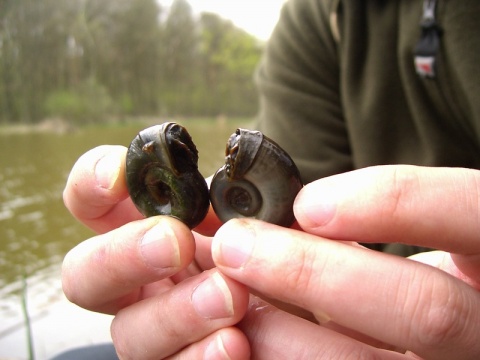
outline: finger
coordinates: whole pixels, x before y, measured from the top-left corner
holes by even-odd
[[[276,360],[287,359],[361,359],[404,359],[402,355],[397,353],[372,347],[293,315],[280,310],[257,298],[251,298],[249,310],[238,326],[247,336],[250,342],[252,358],[265,360],[269,359]]]
[[[63,195],[65,205],[77,219],[94,230],[102,233],[113,229],[131,221],[143,218],[131,201],[128,195],[125,179],[125,162],[126,148],[121,146],[101,146],[91,150],[80,157],[74,166],[68,178]]]
[[[237,328],[231,327],[221,329],[206,337],[206,338],[183,349],[178,353],[167,358],[170,360],[177,360],[206,359],[243,360],[250,359],[250,353],[248,340],[242,332]]]
[[[64,259],[62,270],[62,283],[65,294],[71,301],[87,309],[109,313],[115,313],[120,309],[145,297],[140,286],[166,278],[178,272],[192,262],[194,256],[195,246],[193,236],[187,227],[178,220],[168,217],[153,217],[130,223],[120,228],[85,241],[70,251]]]
[[[194,230],[199,233],[205,236],[213,236],[218,229],[222,224],[222,223],[217,216],[214,211],[211,205],[208,212],[206,216],[202,221]]]
[[[387,166],[370,168],[321,180],[306,186],[299,195],[295,204],[295,215],[305,231],[330,238],[364,242],[398,242],[445,250],[454,253],[442,266],[444,270],[478,289],[480,285],[480,242],[477,235],[480,227],[479,192],[479,171],[466,169],[428,168],[406,166]]]
[[[382,166],[364,169],[319,180],[304,187],[299,194],[294,205],[295,215],[302,228],[308,232],[332,239],[337,239],[361,242],[390,243],[399,242],[443,250],[459,254],[480,254],[480,242],[478,236],[480,229],[479,187],[480,181],[480,174],[477,170],[444,168],[428,168],[409,166]]]
[[[430,252],[419,253],[409,257],[411,259],[438,268],[455,277],[463,281],[474,288],[480,291],[480,261],[479,256],[463,256],[450,254],[442,251],[428,251]]]
[[[248,291],[246,287],[222,275],[217,270],[211,270],[194,277],[187,279],[166,292],[137,303],[120,311],[113,320],[111,330],[113,340],[117,351],[122,358],[135,359],[159,359],[173,354],[191,344],[200,341],[220,329],[234,325],[241,319],[247,310],[248,302]],[[242,352],[248,351],[245,342],[236,335],[234,342],[230,347],[240,347]]]
[[[200,268],[205,269],[209,269],[215,266],[212,259],[211,252],[211,247],[212,237],[205,236],[195,232],[193,232],[195,238],[196,246],[196,253],[195,258]]]
[[[410,260],[332,241],[298,231],[285,229],[258,221],[232,220],[219,229],[212,243],[213,260],[222,272],[267,296],[300,306],[323,318],[389,344],[438,359],[449,358],[462,355],[466,357],[480,353],[480,344],[476,336],[480,330],[480,295],[470,287],[439,270]]]

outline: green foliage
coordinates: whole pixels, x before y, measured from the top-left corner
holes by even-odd
[[[63,119],[71,121],[78,124],[101,121],[113,113],[113,106],[112,101],[105,88],[97,83],[94,79],[89,79],[73,90],[61,90],[53,92],[46,98],[45,107],[47,114],[52,117],[59,117]]]
[[[58,116],[77,122],[100,121],[113,113],[117,115],[214,116],[221,114],[235,116],[250,116],[256,112],[257,105],[252,76],[262,50],[257,40],[213,13],[195,17],[187,0],[175,0],[169,9],[162,9],[155,0],[24,0],[7,2],[0,13],[0,122],[37,122],[48,116]]]
[[[124,94],[124,95],[120,97],[119,103],[120,111],[123,115],[130,115],[133,113],[134,107],[133,101],[131,97],[127,94]]]
[[[229,73],[234,74],[241,78],[252,75],[251,71],[255,66],[259,59],[260,49],[258,43],[255,38],[234,27],[232,23],[221,19],[214,14],[203,14],[201,19],[202,29],[202,37],[201,50],[204,56],[208,59],[211,66],[219,68]]]
[[[49,95],[46,100],[45,107],[48,114],[53,117],[59,117],[71,120],[76,119],[82,116],[82,101],[78,95],[70,91],[63,91],[59,90]]]
[[[257,40],[252,36],[237,28],[230,22],[220,18],[214,14],[206,13],[200,18],[201,30],[201,43],[200,50],[201,56],[204,60],[204,69],[203,73],[205,86],[208,90],[208,98],[204,99],[205,103],[219,114],[236,114],[246,116],[253,114],[252,109],[256,109],[257,105],[256,93],[254,88],[252,79],[254,69],[260,58],[262,50]]]

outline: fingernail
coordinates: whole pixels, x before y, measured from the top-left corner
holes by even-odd
[[[312,183],[304,187],[299,194],[298,194],[293,206],[295,217],[301,226],[316,227],[324,226],[332,220],[336,212],[336,196],[334,186],[326,186],[318,182],[316,183]]]
[[[223,343],[223,341],[220,335],[218,335],[214,340],[210,342],[205,350],[204,356],[203,359],[206,360],[230,360],[231,358],[228,354]]]
[[[212,244],[212,252],[214,261],[222,265],[233,268],[242,268],[249,259],[253,251],[255,239],[255,231],[245,223],[240,220],[234,220],[223,226],[218,230],[214,237]]]
[[[154,268],[161,269],[181,266],[180,265],[181,261],[180,260],[179,246],[174,231],[167,226],[159,223],[147,231],[144,235],[141,241],[141,252],[144,260],[147,265]]]
[[[218,273],[213,273],[213,275],[209,277],[197,286],[194,290],[191,298],[193,306],[198,315],[207,319],[218,319],[231,317],[234,313],[232,296],[229,288],[222,276]]]
[[[121,166],[120,160],[116,152],[109,152],[97,161],[94,171],[95,171],[95,177],[98,185],[103,188],[108,189],[112,189],[116,182],[118,178]]]

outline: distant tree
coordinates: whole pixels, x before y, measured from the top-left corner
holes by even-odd
[[[173,114],[180,113],[190,113],[194,112],[193,105],[194,102],[191,90],[195,87],[197,68],[198,38],[197,25],[192,13],[192,8],[186,0],[175,0],[169,10],[168,15],[163,25],[164,29],[161,44],[162,62],[160,66],[164,75],[164,84],[162,84],[161,100],[165,111]]]
[[[201,32],[201,51],[204,69],[202,73],[211,98],[209,103],[211,108],[215,108],[219,113],[253,114],[257,108],[256,97],[252,80],[253,72],[260,58],[262,49],[258,41],[252,36],[240,29],[235,27],[232,23],[212,13],[203,13],[200,20]]]
[[[114,98],[121,103],[123,108],[130,108],[131,112],[141,114],[158,112],[158,98],[159,86],[162,82],[160,68],[161,61],[160,50],[161,28],[159,24],[160,10],[155,0],[122,0],[121,6],[117,5],[109,18],[109,25],[101,30],[101,49],[96,48],[99,53],[99,71],[98,76],[109,89]]]
[[[4,99],[3,107],[8,110],[7,117],[25,122],[31,122],[43,115],[43,104],[45,92],[62,84],[64,80],[65,59],[64,55],[65,47],[65,29],[70,19],[68,17],[69,13],[62,2],[58,2],[54,0],[25,0],[10,2],[6,8],[6,12],[2,14],[2,20],[0,32],[0,42],[2,46],[1,57],[3,88],[9,93]]]
[[[125,115],[155,115],[161,113],[165,115],[252,115],[256,109],[256,97],[253,87],[252,74],[262,50],[256,39],[215,14],[194,15],[187,0],[175,0],[170,8],[164,9],[154,0],[0,0],[0,121],[33,123],[49,116],[64,116],[81,123],[83,110],[85,121],[108,119],[112,114]],[[90,90],[94,96],[87,95]]]
[[[0,122],[10,122],[19,118],[17,100],[14,96],[17,92],[16,88],[20,81],[16,78],[17,73],[14,52],[15,45],[13,41],[11,33],[13,29],[11,15],[13,3],[13,0],[2,0],[0,3]]]

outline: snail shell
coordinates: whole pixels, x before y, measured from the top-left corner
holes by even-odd
[[[150,127],[141,131],[133,140],[127,152],[126,161],[126,178],[128,191],[134,203],[140,212],[145,216],[168,215],[179,219],[192,229],[203,220],[209,210],[209,198],[208,187],[204,178],[198,170],[198,152],[190,136],[185,128],[175,123],[168,122],[163,124]]]
[[[225,165],[216,172],[212,180],[210,191],[210,197],[213,208],[220,220],[225,222],[233,218],[244,217],[249,217],[288,227],[294,222],[293,203],[297,194],[302,187],[299,171],[291,158],[280,146],[260,132],[238,129],[231,135],[227,143]]]

